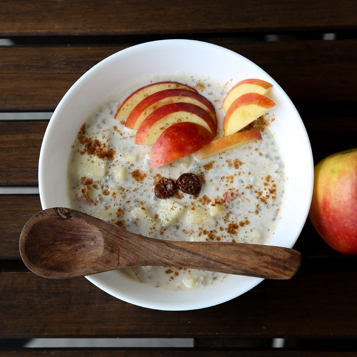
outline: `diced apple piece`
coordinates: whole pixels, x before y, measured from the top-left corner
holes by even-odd
[[[191,156],[187,156],[181,159],[180,160],[180,165],[186,169],[188,169],[192,164],[192,160]]]
[[[195,153],[194,152],[194,156],[197,160],[201,160],[217,154],[219,154],[234,148],[248,143],[254,141],[262,139],[260,129],[254,129],[252,130],[235,133],[210,142],[210,143]]]
[[[135,279],[136,277],[142,284],[144,281],[144,280],[142,276],[144,270],[142,266],[138,267],[131,267],[126,269],[126,270],[130,275],[132,277]]]
[[[224,119],[224,133],[226,136],[235,133],[243,128],[255,120],[259,117],[265,114],[270,109],[274,107],[275,103],[270,99],[262,95],[255,93],[249,93],[241,96],[234,101],[229,108]]]
[[[113,172],[114,179],[118,182],[122,182],[126,180],[127,175],[126,168],[124,167],[114,167]]]
[[[153,266],[142,266],[142,268],[148,272],[151,272],[153,270]]]
[[[203,207],[193,207],[188,210],[187,214],[189,223],[194,224],[196,224],[204,226],[210,226],[215,225],[216,222],[214,218],[212,217],[207,209]]]
[[[176,82],[164,81],[166,82],[160,82],[152,84],[142,87],[135,91],[125,99],[123,103],[119,106],[115,115],[115,118],[121,121],[126,121],[126,120],[130,113],[135,107],[138,104],[145,98],[155,93],[163,90],[174,89],[183,89],[192,91],[197,92],[195,89],[187,85]]]
[[[78,191],[75,196],[77,200],[81,201],[88,204],[93,203],[98,201],[101,194],[101,190],[97,187],[95,188],[96,185],[88,184],[83,184]]]
[[[195,105],[187,103],[174,103],[163,106],[156,110],[143,121],[138,130],[135,139],[135,144],[144,145],[153,145],[163,132],[169,127],[178,123],[188,122],[198,124],[202,126],[210,132],[215,138],[217,128],[215,123],[207,111]]]
[[[97,178],[101,178],[106,175],[107,167],[107,159],[100,159],[96,157],[85,154],[83,155],[78,155],[76,161],[74,165],[76,171],[75,173],[78,177]]]
[[[152,168],[159,167],[189,155],[197,151],[210,142],[213,138],[212,134],[202,126],[194,123],[185,122],[172,125],[164,131],[155,143],[152,149],[150,162]]]
[[[117,207],[110,207],[110,208],[102,210],[98,210],[97,218],[99,218],[105,220],[110,220],[117,219],[117,215],[118,209]]]
[[[196,235],[188,237],[190,238],[190,241],[197,242],[202,242],[206,241],[207,237],[208,236],[203,235],[199,236]]]
[[[87,186],[83,186],[76,192],[75,196],[77,200],[87,204],[90,204],[94,202],[92,195],[92,190],[91,188]]]
[[[198,285],[199,281],[199,278],[195,277],[197,278],[191,277],[187,277],[185,278],[184,278],[182,282],[183,282],[184,285],[188,288],[192,288]]]
[[[93,162],[88,160],[89,161],[82,161],[80,165],[78,166],[78,170],[77,172],[79,177],[85,177],[92,178],[96,177],[97,178],[104,177],[106,172],[106,168],[107,164],[105,160],[97,160]]]
[[[185,208],[172,199],[164,199],[166,200],[161,200],[157,211],[158,215],[163,227],[167,227],[175,222],[181,217],[183,213]]]
[[[244,94],[251,93],[257,93],[262,95],[266,95],[267,93],[273,85],[272,84],[260,79],[246,79],[237,83],[228,93],[224,100],[222,105],[222,109],[227,112],[230,106],[236,99]]]
[[[239,197],[239,196],[235,189],[228,189],[227,191],[223,192],[222,197],[225,201],[225,202],[229,204],[230,203],[235,200],[235,199]]]
[[[208,112],[214,122],[216,123],[216,114],[212,103],[199,93],[188,90],[176,89],[172,90],[165,90],[157,92],[145,98],[133,108],[126,121],[125,126],[132,129],[138,129],[144,120],[153,112],[165,105],[177,103],[189,103],[197,106]]]
[[[224,205],[216,203],[214,203],[209,205],[209,211],[211,216],[214,217],[224,212],[225,212],[225,210]]]
[[[133,216],[139,220],[145,221],[149,226],[155,228],[155,229],[159,229],[162,227],[161,226],[154,218],[150,212],[146,207],[143,206],[137,207],[132,211]]]
[[[253,228],[251,232],[250,233],[250,242],[256,244],[264,244],[264,237],[260,234],[256,228]]]
[[[127,162],[131,163],[137,161],[138,159],[138,154],[136,153],[116,153],[115,158],[115,160],[122,162]]]

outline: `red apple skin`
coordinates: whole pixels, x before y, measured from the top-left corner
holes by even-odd
[[[184,89],[198,93],[197,90],[187,85],[181,83],[168,81],[164,81],[162,82],[158,82],[151,84],[145,86],[138,89],[132,93],[124,100],[122,104],[118,106],[117,111],[114,117],[117,119],[119,119],[121,111],[128,105],[134,108],[136,104],[138,104],[141,100],[147,96],[146,92],[155,93],[155,92],[163,90],[163,88],[168,89]],[[137,102],[134,106],[132,101]],[[137,96],[138,100],[134,100]]]
[[[171,126],[163,132],[153,146],[151,153],[151,158],[150,162],[152,168],[159,167],[189,155],[200,149],[209,143],[212,139],[212,134],[202,126],[191,122],[183,122]]]
[[[239,97],[232,103],[227,112],[224,119],[224,128],[225,128],[230,124],[228,124],[230,120],[234,120],[232,118],[233,113],[239,108],[246,106],[252,105],[256,105],[265,109],[268,110],[272,108],[276,105],[273,101],[265,96],[255,93],[248,93]],[[226,129],[223,130],[226,132]]]
[[[139,118],[149,107],[157,105],[157,109],[162,105],[168,104],[171,102],[179,102],[182,98],[186,98],[194,100],[206,107],[209,112],[214,120],[216,117],[215,110],[211,102],[210,102],[204,97],[200,94],[189,90],[177,89],[170,89],[157,92],[145,98],[139,103],[135,107],[131,112],[128,117],[126,121],[125,126],[132,129],[138,129],[141,124],[137,122]],[[161,104],[160,106],[160,102],[166,99],[169,103]]]
[[[314,189],[309,217],[313,225],[319,234],[326,243],[335,250],[344,254],[357,254],[357,149],[352,149],[331,155],[319,162],[315,168]]]
[[[243,105],[249,105],[254,104],[267,109],[270,109],[275,106],[275,103],[270,99],[265,96],[255,93],[248,93],[241,96],[234,101],[227,112],[226,117],[237,108],[241,107]]]
[[[246,79],[237,83],[231,90],[232,90],[238,86],[244,84],[252,84],[260,86],[266,89],[268,89],[272,87],[272,84],[263,80],[259,79]]]
[[[255,85],[264,88],[265,92],[265,93],[272,88],[273,85],[270,83],[260,79],[256,79],[252,78],[253,79],[246,79],[239,82],[233,86],[227,94],[223,102],[222,107],[225,111],[229,109],[229,107],[226,103],[227,99],[236,88],[242,85],[246,84]]]
[[[199,117],[205,121],[210,129],[214,139],[216,135],[217,127],[211,116],[208,112],[197,106],[189,103],[171,103],[173,104],[168,104],[159,108],[152,113],[143,121],[138,130],[136,134],[135,140],[135,144],[145,145],[145,140],[149,132],[153,125],[160,121],[165,119],[169,115],[175,113],[190,113],[195,115]]]

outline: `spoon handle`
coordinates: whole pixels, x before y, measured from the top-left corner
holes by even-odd
[[[105,239],[108,258],[110,252],[117,256],[116,268],[121,268],[137,266],[171,266],[206,270],[231,274],[235,274],[272,279],[284,280],[289,279],[295,274],[301,264],[301,252],[288,248],[264,245],[237,243],[169,241],[145,237],[132,233],[93,217],[77,211],[69,210],[70,214],[97,226]]]
[[[166,241],[134,236],[129,239],[123,239],[121,236],[120,250],[119,267],[138,266],[143,265],[170,266],[200,269],[231,274],[235,274],[272,279],[284,280],[289,279],[295,274],[299,267],[301,262],[301,253],[295,250],[281,247],[262,245],[238,243]]]
[[[37,274],[49,278],[68,278],[93,274],[125,267],[142,266],[167,266],[198,269],[226,273],[273,279],[289,279],[295,274],[301,263],[301,254],[293,249],[264,245],[236,243],[169,241],[145,237],[132,233],[99,219],[81,212],[65,208],[58,207],[38,212],[24,226],[20,236],[20,251],[22,259],[28,268]]]

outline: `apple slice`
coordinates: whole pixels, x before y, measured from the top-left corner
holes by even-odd
[[[165,165],[181,158],[189,155],[197,151],[209,143],[212,139],[212,135],[209,131],[199,124],[188,122],[173,124],[163,132],[155,143],[152,149],[150,162],[152,168],[156,168]]]
[[[193,154],[193,155],[197,160],[201,160],[217,154],[219,154],[234,148],[248,143],[254,141],[262,139],[261,133],[259,129],[251,130],[240,132],[230,135],[221,138],[216,140],[212,141],[207,145]]]
[[[264,114],[270,109],[275,106],[275,103],[270,99],[262,95],[255,93],[248,93],[241,96],[234,101],[229,108],[225,116],[223,125],[224,131],[225,136],[235,133],[240,130],[253,121]]]
[[[176,82],[166,81],[160,82],[155,83],[142,87],[135,91],[125,99],[123,103],[119,106],[115,115],[115,119],[126,121],[127,118],[130,113],[135,107],[139,103],[148,96],[160,91],[170,89],[184,89],[190,91],[197,92],[195,89],[187,85]]]
[[[145,98],[139,103],[135,107],[131,112],[128,117],[126,121],[125,126],[135,130],[139,128],[142,123],[152,112],[161,107],[168,104],[181,102],[186,103],[190,103],[195,105],[207,111],[211,115],[213,120],[216,121],[216,115],[215,110],[211,102],[206,99],[205,97],[198,93],[192,91],[180,89],[175,89],[171,90],[163,90],[155,93]]]
[[[273,85],[270,83],[260,79],[246,79],[237,83],[228,93],[224,100],[222,105],[222,109],[227,112],[230,106],[236,99],[244,94],[251,93],[256,93],[264,95],[268,92]]]
[[[216,136],[216,131],[217,129],[216,124],[212,119],[211,115],[205,110],[195,105],[188,103],[171,103],[163,106],[152,112],[141,124],[136,134],[135,140],[135,144],[144,145],[150,145],[154,144],[163,132],[172,125],[182,122],[189,122],[198,124],[202,126],[211,133],[212,139]]]

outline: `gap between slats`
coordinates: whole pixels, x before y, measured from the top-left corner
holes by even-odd
[[[239,37],[246,39],[244,40],[271,42],[290,40],[312,39],[316,40],[331,41],[347,37],[342,33],[327,32],[325,33],[307,33],[284,33],[280,34],[276,33],[267,34],[253,33],[240,34]],[[103,44],[104,43],[111,43],[126,42],[126,39],[122,37],[97,37],[97,39],[90,37],[76,36],[78,37],[70,37],[63,36],[55,38],[55,42],[60,43],[64,42],[73,44],[78,43],[88,43],[92,44],[96,42]],[[0,38],[0,46],[11,46],[20,45],[26,43],[26,38]],[[32,44],[35,40],[39,44],[49,43],[53,44],[54,38],[52,37],[40,37],[38,38],[31,38]],[[164,38],[170,38],[170,36],[146,36],[147,41]],[[212,34],[197,34],[195,37],[203,39],[213,38]],[[143,42],[143,36],[139,36],[136,41],[135,41],[135,37],[132,37],[130,42]],[[233,37],[225,34],[221,34],[220,38],[224,38],[229,39]],[[350,30],[348,38],[352,37]],[[185,38],[185,36],[180,36],[180,38]],[[192,35],[188,37],[192,39]],[[234,38],[236,41],[236,36]]]
[[[11,113],[3,112],[5,113],[0,113],[0,120],[5,121],[13,121],[34,120],[49,120],[54,112],[37,112],[33,113],[29,112]]]

